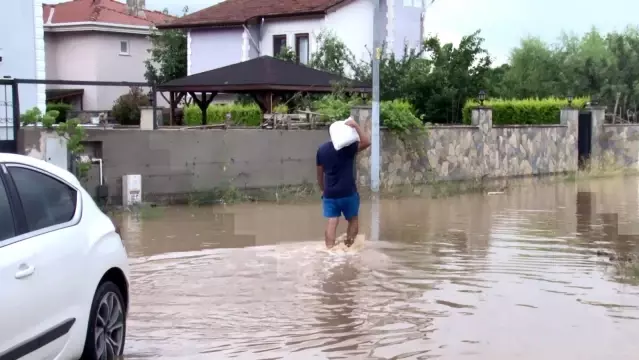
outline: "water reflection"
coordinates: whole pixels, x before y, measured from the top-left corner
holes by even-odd
[[[457,358],[484,359],[599,359],[609,357],[633,358],[639,348],[634,340],[639,334],[639,288],[619,282],[610,272],[610,260],[597,253],[636,254],[639,230],[639,178],[619,178],[580,183],[551,183],[531,180],[501,196],[471,194],[445,199],[420,199],[380,200],[379,241],[370,241],[358,254],[336,255],[322,251],[322,219],[318,204],[284,205],[259,204],[208,208],[169,208],[156,218],[121,218],[127,250],[131,254],[133,303],[128,332],[127,358],[222,359],[312,358],[397,359]],[[371,216],[362,216],[362,232],[371,234]],[[370,214],[371,204],[363,203],[362,214]]]

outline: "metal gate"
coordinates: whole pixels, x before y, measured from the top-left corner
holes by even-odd
[[[18,93],[17,84],[14,80],[0,79],[0,152],[17,153],[17,141],[19,126]]]
[[[578,120],[578,153],[579,167],[581,168],[587,165],[591,155],[592,147],[592,116],[591,112],[587,111],[588,112],[580,112]]]

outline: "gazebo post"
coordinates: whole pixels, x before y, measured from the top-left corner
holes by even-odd
[[[169,126],[172,126],[175,116],[175,108],[176,108],[174,92],[170,90],[169,95],[169,104],[170,108],[169,119]]]
[[[217,92],[212,92],[210,93],[210,97],[207,96],[208,93],[203,91],[201,94],[202,99],[199,99],[196,97],[194,92],[189,92],[194,101],[198,106],[201,110],[202,114],[202,125],[206,125],[207,123],[207,111],[208,107],[211,103],[215,96],[216,96]]]

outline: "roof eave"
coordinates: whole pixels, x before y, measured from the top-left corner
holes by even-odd
[[[291,91],[329,93],[335,91],[333,86],[320,85],[316,86],[310,85],[294,85],[272,84],[257,84],[235,85],[175,85],[165,84],[157,87],[158,91],[181,92],[218,92],[237,93],[273,92]],[[372,89],[369,87],[346,87],[344,91],[362,93],[370,93]]]
[[[253,20],[260,19],[282,19],[309,16],[322,16],[326,15],[326,10],[321,10],[319,11],[301,12],[290,14],[275,14],[254,16],[243,21],[223,22],[218,22],[204,21],[192,23],[178,23],[176,24],[172,23],[156,25],[158,29],[184,29],[207,28],[212,28],[239,27],[244,25]]]

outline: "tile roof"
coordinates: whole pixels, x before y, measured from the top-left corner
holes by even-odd
[[[145,26],[156,25],[168,22],[174,20],[176,17],[165,14],[161,12],[144,9],[143,14],[129,14],[128,9],[126,4],[113,0],[72,0],[67,2],[56,4],[43,4],[43,18],[45,25],[52,24],[86,22],[98,22],[113,23],[123,25],[132,25]]]
[[[334,90],[333,86],[335,82],[345,82],[348,88],[364,92],[370,92],[370,84],[347,79],[338,75],[268,56],[262,56],[253,59],[169,81],[159,87],[163,91],[211,91],[244,92],[248,91],[287,90],[314,92],[330,92]]]
[[[163,28],[175,28],[197,26],[239,25],[244,23],[253,18],[266,17],[322,14],[332,7],[350,0],[226,0],[215,5],[177,19],[171,23],[159,26]]]

